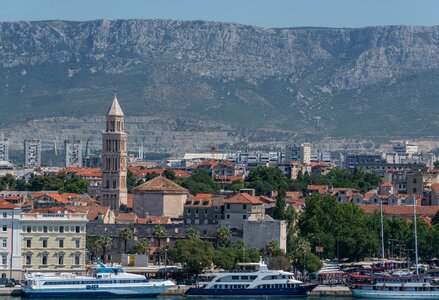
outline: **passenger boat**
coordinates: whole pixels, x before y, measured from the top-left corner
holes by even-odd
[[[189,296],[278,296],[306,296],[317,284],[305,284],[300,281],[294,279],[294,274],[290,272],[286,272],[281,270],[269,270],[266,264],[262,260],[258,263],[242,263],[238,264],[238,270],[231,272],[214,272],[203,274],[207,281],[199,282],[195,288],[189,288],[184,295]]]
[[[354,274],[349,277],[349,287],[352,293],[355,298],[382,299],[439,299],[439,279],[425,276],[404,276],[384,275],[374,274],[368,275]]]
[[[174,285],[174,283],[168,280],[149,280],[142,275],[127,273],[120,267],[107,267],[103,264],[99,262],[100,266],[92,269],[95,272],[91,275],[81,276],[71,273],[63,273],[59,274],[49,273],[33,273],[25,275],[25,282],[22,286],[22,290],[23,296],[28,297],[48,298],[57,297],[67,298],[68,297],[154,297],[158,295]]]

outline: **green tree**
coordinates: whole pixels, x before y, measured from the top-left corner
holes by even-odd
[[[272,240],[268,242],[265,247],[264,250],[265,255],[272,257],[274,256],[278,256],[282,255],[282,251],[281,250],[278,246],[278,243],[274,240]]]
[[[285,197],[286,193],[285,190],[281,189],[280,189],[276,198],[276,204],[273,215],[274,218],[280,220],[285,220],[286,216],[286,210],[285,212],[286,206]]]
[[[109,236],[103,236],[98,239],[97,242],[102,251],[103,260],[104,264],[106,262],[106,258],[107,250],[112,247],[113,243],[113,241],[111,237]]]
[[[257,195],[263,195],[270,196],[273,191],[286,190],[287,185],[286,178],[283,174],[281,170],[277,168],[267,167],[262,167],[260,166],[251,170],[246,180],[248,188],[255,188]]]
[[[153,172],[152,173],[148,173],[145,177],[145,181],[148,181],[153,179],[159,176],[160,176],[160,174]]]
[[[231,237],[231,232],[229,228],[224,226],[221,227],[217,229],[216,236],[218,245],[222,246],[226,246],[228,244]]]
[[[208,193],[212,194],[219,190],[220,186],[216,183],[208,173],[204,171],[200,171],[185,179],[181,180],[181,185],[189,190],[191,194]]]
[[[213,263],[218,267],[225,270],[232,270],[234,269],[236,265],[236,261],[237,257],[236,258],[237,251],[236,249],[227,247],[222,247],[214,251]]]
[[[155,225],[153,231],[153,235],[157,240],[157,244],[160,249],[161,246],[161,241],[166,235],[166,230],[164,226],[159,224],[157,225]]]
[[[141,255],[145,255],[149,254],[150,247],[150,243],[149,239],[145,238],[141,238],[137,243],[131,250],[132,253]]]
[[[277,255],[279,256],[273,256],[268,258],[268,260],[267,264],[269,269],[274,270],[278,270],[291,271],[291,263],[289,259],[286,256],[282,255]]]
[[[312,272],[316,272],[322,268],[323,264],[319,258],[319,257],[314,254],[310,252],[306,252],[304,253],[303,254],[299,256],[295,265],[298,269],[302,270],[302,272],[305,270],[312,273]]]
[[[88,236],[86,238],[86,248],[87,250],[90,254],[90,259],[93,259],[97,257],[101,250],[102,250],[99,242],[97,241],[100,240],[96,237]]]
[[[134,238],[134,231],[132,228],[126,227],[122,229],[121,229],[119,233],[119,234],[120,239],[122,239],[124,243],[124,253],[127,253],[127,245],[128,241]]]
[[[176,178],[175,172],[174,171],[170,169],[165,169],[162,175],[162,176],[166,177],[166,178],[174,181]]]
[[[12,174],[8,173],[6,175],[0,179],[0,185],[2,188],[0,189],[11,190],[15,190],[16,186],[16,180],[14,176]]]
[[[137,179],[132,171],[128,170],[127,171],[127,189],[130,194],[132,190],[137,184]]]
[[[191,274],[196,275],[200,274],[203,270],[211,266],[213,261],[214,253],[214,249],[211,243],[197,239],[185,239],[177,241],[172,249],[171,248],[170,255],[172,261],[181,263],[186,270]]]
[[[186,232],[186,238],[189,239],[199,239],[200,237],[199,233],[197,229],[195,227],[191,226]]]

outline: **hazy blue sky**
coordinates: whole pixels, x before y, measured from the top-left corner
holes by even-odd
[[[146,19],[167,19],[228,21],[266,27],[322,26],[331,27],[361,27],[373,25],[394,25],[398,24],[413,25],[432,25],[439,24],[439,0],[305,0],[299,1],[291,0],[148,0],[5,0],[0,0],[0,21],[31,20],[51,20],[55,19],[68,20],[117,19],[139,18]]]

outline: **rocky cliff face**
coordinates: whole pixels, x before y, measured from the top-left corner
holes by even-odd
[[[5,120],[64,115],[82,116],[100,114],[104,112],[111,96],[111,86],[117,86],[126,113],[137,115],[160,115],[212,119],[236,126],[294,130],[306,133],[351,135],[360,134],[396,134],[405,127],[400,122],[410,117],[413,122],[408,125],[415,134],[433,134],[439,124],[431,123],[428,128],[415,120],[435,115],[439,110],[434,104],[439,94],[439,88],[431,82],[439,77],[439,27],[418,27],[396,26],[352,29],[308,28],[270,29],[234,24],[197,21],[147,20],[129,20],[107,21],[102,20],[85,22],[48,21],[0,23],[0,104],[4,107],[0,114]]]

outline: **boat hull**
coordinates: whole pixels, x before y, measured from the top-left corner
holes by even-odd
[[[377,290],[351,289],[352,294],[354,298],[380,299],[439,299],[439,291],[400,291],[392,290],[394,291]]]
[[[280,296],[278,297],[287,296],[295,296],[299,297],[301,296],[305,296],[314,289],[318,285],[305,285],[295,288],[281,288],[259,289],[212,289],[194,288],[190,288],[186,291],[185,296],[223,296],[227,297],[240,296]]]
[[[60,297],[64,298],[71,297],[69,298],[96,297],[106,297],[104,298],[113,297],[155,297],[166,290],[168,287],[153,286],[155,287],[106,287],[91,289],[76,288],[66,289],[35,289],[23,287],[22,292],[23,296],[29,298],[55,298]]]

